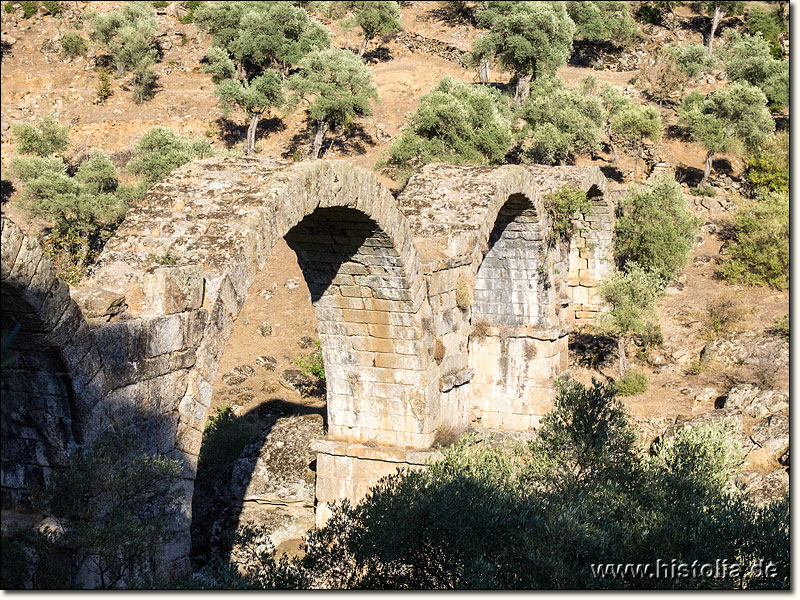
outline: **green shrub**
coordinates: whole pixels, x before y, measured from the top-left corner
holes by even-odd
[[[774,110],[780,110],[788,106],[789,100],[789,61],[773,58],[768,42],[758,32],[754,35],[740,34],[734,30],[730,30],[726,33],[727,43],[720,51],[730,80],[736,82],[745,82],[762,90],[768,99],[770,108]]]
[[[87,51],[87,44],[85,39],[81,36],[73,32],[66,33],[61,41],[64,54],[70,58],[74,58],[85,55]]]
[[[315,341],[316,348],[314,352],[307,356],[296,358],[295,363],[300,366],[303,373],[310,375],[312,375],[318,379],[324,381],[325,379],[325,371],[322,353],[319,341]]]
[[[591,201],[585,192],[573,186],[565,185],[545,197],[543,201],[546,210],[550,216],[553,232],[558,238],[569,239],[574,234],[576,227],[573,221],[579,213],[584,214],[588,212],[591,207]]]
[[[392,144],[389,163],[405,178],[415,169],[430,162],[445,162],[459,164],[499,164],[503,161],[512,141],[509,111],[506,101],[499,93],[489,88],[470,84],[444,77],[431,92],[422,97],[402,136]]]
[[[194,20],[196,10],[204,3],[200,0],[189,0],[187,3],[187,13],[180,17],[179,21],[183,24],[191,24]]]
[[[113,95],[113,89],[111,83],[111,77],[109,72],[104,69],[97,69],[97,103],[100,104],[104,103],[109,97]]]
[[[144,421],[140,420],[135,425],[121,425],[102,433],[88,445],[71,453],[64,466],[53,470],[46,485],[30,490],[35,512],[51,517],[53,524],[49,527],[30,530],[16,541],[26,554],[23,573],[17,575],[16,580],[31,580],[34,589],[66,589],[79,587],[84,579],[95,580],[98,588],[109,589],[126,587],[136,579],[150,580],[162,565],[160,549],[176,535],[172,517],[178,497],[182,462],[147,452],[141,429]]]
[[[153,127],[134,144],[133,155],[125,168],[133,174],[140,175],[148,182],[152,184],[160,180],[176,168],[193,160],[211,156],[213,151],[209,143],[205,140],[197,138],[189,138],[175,133],[170,129],[162,127]]]
[[[567,12],[576,25],[575,37],[585,40],[609,42],[613,44],[628,45],[641,35],[631,13],[630,4],[626,2],[620,2],[568,1],[567,6]]]
[[[789,191],[789,183],[790,166],[789,157],[789,136],[788,131],[774,133],[763,148],[748,158],[747,165],[746,177],[757,192],[764,193],[770,191]]]
[[[783,59],[783,53],[779,41],[779,35],[786,29],[786,25],[783,21],[780,14],[780,8],[776,7],[771,11],[759,4],[753,4],[745,11],[745,22],[750,33],[753,34],[760,33],[769,46],[773,58],[778,59]]]
[[[695,187],[689,188],[690,193],[696,196],[715,197],[717,194],[717,190],[711,186],[707,185],[702,187]]]
[[[782,291],[789,288],[790,245],[789,196],[788,191],[783,192],[769,192],[739,209],[732,226],[734,238],[730,244],[728,256],[720,270],[721,276],[732,282],[740,282],[752,285],[769,285]]]
[[[574,153],[595,152],[601,148],[604,136],[603,125],[605,114],[601,103],[596,97],[585,95],[578,88],[565,86],[559,77],[547,78],[543,77],[536,80],[531,86],[531,95],[521,108],[521,115],[526,123],[518,137],[519,150],[526,160],[542,164],[558,164],[567,162]]]
[[[32,154],[42,157],[64,152],[69,146],[69,127],[60,127],[52,116],[44,116],[38,122],[38,127],[26,121],[13,127],[12,133],[17,145],[17,151],[23,154]]]
[[[61,16],[61,3],[57,1],[53,0],[42,0],[42,5],[49,11],[52,16]]]
[[[630,188],[620,202],[621,215],[615,225],[614,252],[619,265],[624,266],[635,262],[667,283],[685,266],[693,244],[698,222],[691,212],[679,185],[673,179],[661,178],[651,185]]]
[[[155,1],[151,1],[151,5],[155,8],[166,8],[169,4],[169,2],[165,0],[153,0]]]
[[[690,44],[692,43],[678,46],[671,45],[666,47],[667,55],[674,58],[678,67],[685,75],[691,79],[695,79],[701,75],[710,71],[715,65],[715,61],[713,57],[709,57],[707,53],[707,48],[701,44]]]
[[[703,426],[682,430],[659,446],[653,458],[637,450],[635,435],[612,385],[567,383],[560,384],[554,410],[544,417],[536,439],[529,443],[482,443],[468,434],[458,444],[442,450],[443,458],[424,470],[403,471],[380,480],[359,504],[337,503],[327,524],[306,536],[305,557],[297,563],[310,587],[357,589],[473,589],[704,588],[787,587],[789,571],[788,498],[758,510],[732,485],[741,454],[728,426]],[[720,559],[747,564],[760,558],[777,564],[778,577],[724,578],[702,575],[696,578],[641,579],[631,575],[614,579],[598,577],[591,568],[599,563],[655,562],[666,555],[707,562]]]
[[[615,381],[615,385],[620,395],[627,396],[640,394],[646,391],[649,387],[649,383],[647,375],[640,371],[633,369],[629,369],[621,379]]]

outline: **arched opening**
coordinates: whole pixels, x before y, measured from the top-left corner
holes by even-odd
[[[216,441],[207,436],[201,454],[193,499],[192,545],[196,560],[212,549],[222,555],[234,549],[225,535],[250,519],[265,527],[276,547],[289,551],[314,524],[316,454],[311,445],[318,438],[393,447],[422,447],[433,437],[433,417],[422,401],[431,377],[425,368],[432,363],[418,314],[421,294],[408,281],[403,255],[386,232],[371,217],[353,208],[329,207],[315,209],[287,232],[256,274],[221,355],[209,415],[225,400],[234,407]],[[226,435],[241,446],[241,434],[247,437],[246,446],[225,465],[207,459],[210,443],[224,455]],[[298,365],[315,352],[318,340],[325,372],[324,387]]]
[[[562,307],[562,287],[559,282],[562,252],[558,246],[552,244],[547,231],[548,221],[540,205],[521,194],[512,194],[500,209],[489,237],[487,251],[477,271],[471,322],[472,328],[469,347],[470,365],[475,371],[470,390],[472,419],[482,428],[526,430],[537,425],[539,418],[552,406],[552,379],[566,364],[566,338],[558,331]]]

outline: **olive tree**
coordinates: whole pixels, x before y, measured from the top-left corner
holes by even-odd
[[[478,14],[479,24],[491,28],[489,32],[477,39],[472,46],[471,59],[476,62],[495,57],[503,68],[511,70],[516,83],[515,102],[519,106],[529,97],[531,81],[539,77],[554,75],[558,67],[564,64],[571,54],[575,25],[567,13],[564,2],[487,2],[485,9]]]
[[[730,80],[745,82],[762,90],[766,96],[772,109],[781,110],[789,105],[789,62],[781,59],[775,59],[772,55],[768,42],[764,39],[761,33],[750,35],[732,31],[726,35],[727,44],[721,49],[720,53]]]
[[[615,272],[601,287],[601,296],[611,307],[610,311],[603,316],[604,324],[616,335],[618,342],[619,366],[620,378],[624,378],[627,370],[627,356],[626,349],[631,335],[643,335],[658,327],[658,317],[655,309],[657,301],[661,294],[662,284],[657,275],[649,272],[635,262],[627,270]]]
[[[308,103],[308,115],[314,124],[315,130],[312,151],[312,159],[316,160],[319,156],[325,136],[332,129],[346,129],[352,124],[354,117],[372,114],[370,101],[379,97],[369,68],[357,57],[347,50],[333,48],[312,52],[302,59],[299,66],[299,72],[291,76],[288,82],[289,87],[301,99]]]
[[[497,91],[485,86],[475,85],[445,77],[431,91],[420,98],[419,106],[411,116],[402,136],[392,144],[390,163],[397,167],[402,176],[407,176],[413,168],[434,161],[462,164],[499,164],[503,162],[512,142],[510,114],[507,100]]]
[[[612,152],[613,162],[616,163],[620,160],[615,140],[616,133],[614,129],[615,119],[618,114],[629,107],[633,103],[628,97],[624,96],[621,89],[608,83],[601,83],[593,76],[588,76],[580,81],[579,91],[584,96],[594,96],[600,101],[603,113],[602,127]]]
[[[742,1],[718,0],[708,0],[697,3],[703,12],[712,16],[711,28],[708,36],[707,49],[707,55],[711,56],[713,49],[713,43],[716,30],[721,20],[728,16],[741,15],[746,3]]]
[[[565,162],[573,153],[594,152],[600,149],[602,145],[603,131],[602,126],[605,116],[602,104],[597,98],[583,94],[580,89],[564,85],[560,78],[553,77],[536,79],[531,89],[534,91],[521,108],[521,115],[526,123],[521,132],[519,145],[523,155],[530,160],[544,164],[556,164]]]
[[[635,39],[638,33],[638,29],[636,23],[631,15],[630,3],[618,1],[566,1],[567,11],[576,26],[575,36],[584,40],[606,42],[624,45],[629,43]]]
[[[358,55],[362,58],[370,40],[379,35],[391,34],[401,29],[400,12],[398,3],[394,1],[364,1],[355,3],[355,8],[353,18],[354,22],[358,25],[364,36]]]
[[[663,131],[662,121],[658,109],[652,106],[639,105],[632,102],[620,110],[611,120],[611,128],[616,136],[634,146],[635,150],[634,181],[638,181],[638,168],[645,138],[655,142],[659,140]]]
[[[769,135],[775,130],[775,124],[767,108],[767,99],[761,90],[743,82],[733,82],[729,88],[715,91],[705,95],[699,92],[693,92],[686,96],[678,113],[679,123],[688,129],[693,140],[699,142],[707,151],[703,176],[700,186],[706,186],[710,174],[713,158],[716,154],[726,152],[734,153],[755,152],[769,139]]]
[[[255,137],[258,123],[264,113],[273,108],[280,108],[284,102],[283,86],[291,71],[309,52],[326,48],[330,45],[330,34],[324,26],[309,17],[305,10],[287,3],[273,2],[232,2],[202,5],[197,11],[195,19],[199,27],[211,33],[214,46],[209,50],[204,70],[212,74],[212,79],[216,85],[215,93],[226,112],[235,107],[243,111],[249,118],[245,151],[250,154],[255,151]]]
[[[12,134],[16,143],[16,148],[19,153],[28,154],[44,157],[65,152],[69,146],[69,127],[61,127],[52,116],[43,116],[36,125],[29,122],[24,122],[12,127]]]
[[[133,87],[135,103],[140,103],[152,97],[157,76],[152,67],[159,55],[159,50],[156,40],[158,26],[153,8],[149,2],[126,2],[121,9],[105,14],[92,13],[90,20],[90,38],[107,50],[116,67],[118,76],[128,73],[132,73],[131,82]]]

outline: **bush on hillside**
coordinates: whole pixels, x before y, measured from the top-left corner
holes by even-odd
[[[41,157],[45,157],[63,153],[69,146],[69,127],[61,127],[52,116],[45,116],[38,120],[37,126],[27,121],[12,127],[12,134],[17,145],[17,152],[24,154],[31,154]]]
[[[160,180],[176,168],[193,160],[209,157],[213,155],[213,151],[208,141],[198,138],[191,138],[177,134],[168,128],[160,127],[153,127],[135,143],[132,157],[126,165],[127,171],[137,175],[141,175],[145,181],[152,184]]]
[[[790,260],[789,197],[788,190],[780,192],[770,191],[753,201],[741,207],[736,215],[732,224],[734,238],[730,243],[728,255],[720,270],[721,276],[732,282],[740,282],[753,285],[769,285],[780,290],[788,289]]]
[[[86,54],[88,47],[85,38],[74,32],[68,32],[61,40],[63,53],[70,58],[75,58]]]
[[[621,199],[619,209],[621,213],[615,225],[614,253],[619,265],[627,269],[634,262],[656,276],[664,283],[669,283],[685,265],[692,247],[698,223],[689,208],[688,203],[676,181],[666,178],[661,178],[651,185],[632,187]]]
[[[506,100],[492,88],[468,84],[445,76],[432,91],[421,97],[418,108],[412,115],[401,137],[392,144],[388,164],[397,169],[400,177],[407,177],[416,169],[429,162],[443,162],[459,164],[498,164],[503,162],[512,142],[510,117]]]
[[[747,163],[746,176],[752,187],[757,193],[771,191],[789,191],[790,164],[789,159],[789,131],[776,132],[767,142],[764,146],[749,157]]]
[[[623,396],[638,395],[648,390],[649,382],[646,374],[638,370],[633,369],[629,369],[624,376],[614,382],[619,394]]]

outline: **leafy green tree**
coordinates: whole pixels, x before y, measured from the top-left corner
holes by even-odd
[[[745,16],[745,22],[750,33],[754,35],[760,33],[769,45],[772,56],[776,59],[783,59],[783,53],[779,41],[779,36],[787,29],[787,23],[782,19],[780,7],[776,7],[772,10],[769,10],[760,4],[752,4],[746,9]]]
[[[63,53],[70,58],[74,58],[86,55],[87,49],[87,43],[85,38],[74,32],[69,32],[62,37],[61,41]]]
[[[647,0],[649,1],[640,2],[637,15],[642,22],[652,23],[658,25],[663,25],[668,14],[671,18],[671,24],[674,24],[674,9],[684,3],[679,0]]]
[[[523,154],[528,159],[541,164],[556,164],[565,162],[573,153],[594,152],[600,149],[604,132],[602,126],[605,116],[601,102],[597,98],[582,94],[578,88],[565,86],[559,78],[541,78],[535,81],[532,87],[533,92],[521,108],[521,115],[526,123],[520,134],[520,147]]]
[[[615,137],[619,134],[612,128],[616,123],[615,119],[620,113],[632,105],[632,101],[623,94],[621,89],[608,83],[601,83],[593,76],[588,76],[581,80],[578,88],[582,96],[595,96],[601,103],[603,117],[602,126],[611,149],[614,163],[619,161],[618,151],[615,142]]]
[[[620,377],[624,379],[627,369],[627,358],[626,349],[631,335],[644,335],[658,327],[658,317],[655,310],[657,301],[661,294],[662,287],[661,278],[634,262],[624,271],[618,271],[602,285],[601,292],[604,300],[610,304],[611,310],[603,316],[609,329],[616,334],[618,342],[619,364]]]
[[[658,109],[652,106],[645,106],[631,103],[616,114],[611,121],[611,128],[615,135],[635,148],[634,181],[638,181],[638,168],[645,138],[657,143],[663,132],[662,120]]]
[[[587,213],[591,207],[591,201],[583,190],[573,186],[565,185],[545,196],[543,202],[545,209],[548,213],[553,233],[558,238],[569,240],[577,228],[573,222],[577,215]]]
[[[774,122],[766,106],[767,101],[763,91],[744,82],[733,82],[729,88],[715,91],[705,95],[699,92],[693,92],[686,96],[678,113],[679,123],[688,129],[693,139],[701,144],[707,151],[703,178],[699,187],[704,187],[707,183],[711,168],[713,158],[716,154],[726,152],[732,153],[755,152],[764,145],[775,128]]]
[[[394,33],[402,28],[398,3],[394,1],[364,1],[355,3],[354,20],[363,33],[364,38],[359,50],[358,56],[363,57],[368,43],[377,36]]]
[[[624,45],[633,41],[639,33],[636,23],[631,15],[630,5],[628,2],[606,1],[597,2],[593,1],[566,1],[567,11],[576,26],[575,36],[585,40],[607,42]]]
[[[680,269],[684,268],[693,244],[698,222],[693,216],[679,185],[673,179],[661,178],[651,185],[631,188],[620,201],[620,215],[615,224],[614,253],[619,265],[626,270],[634,262],[665,284],[672,280]]]
[[[31,154],[42,157],[63,153],[69,146],[69,127],[61,127],[52,116],[44,116],[39,120],[37,125],[27,122],[12,126],[12,134],[15,140],[17,152],[24,154]]]
[[[91,13],[90,18],[90,38],[107,50],[116,67],[118,76],[128,73],[132,74],[131,81],[134,92],[134,101],[140,103],[152,97],[157,76],[152,66],[160,54],[156,39],[158,25],[153,8],[148,2],[126,2],[121,9],[105,14]]]
[[[746,3],[742,1],[720,0],[706,0],[695,3],[703,13],[712,15],[712,21],[707,43],[707,55],[711,56],[713,49],[713,43],[716,30],[720,23],[725,17],[738,15],[742,13]]]
[[[371,71],[353,54],[345,50],[335,48],[310,53],[300,62],[300,70],[289,79],[288,85],[299,97],[309,103],[308,114],[316,129],[312,151],[312,159],[316,160],[319,156],[325,136],[330,129],[346,129],[351,126],[354,118],[371,114],[370,100],[378,98],[377,88],[373,82]]]
[[[197,138],[189,138],[175,133],[170,129],[162,127],[153,127],[135,143],[132,156],[126,166],[127,171],[141,176],[150,184],[156,183],[176,168],[193,160],[210,157],[213,153],[211,146],[207,141]]]
[[[789,105],[789,65],[788,61],[773,58],[768,44],[759,32],[754,35],[743,34],[733,31],[727,34],[727,44],[721,49],[722,59],[725,66],[730,80],[744,82],[757,87],[763,91],[769,101],[770,107],[775,110],[781,110]]]
[[[739,209],[732,224],[733,238],[728,249],[728,255],[720,270],[720,274],[726,279],[732,282],[741,282],[752,285],[769,285],[780,290],[789,289],[790,253],[790,207],[788,189],[780,191],[767,191],[758,198]]]
[[[769,191],[789,191],[790,164],[789,155],[789,136],[787,131],[776,132],[776,133],[768,139],[767,143],[755,153],[748,157],[746,176],[754,190],[760,195]]]
[[[106,227],[112,226],[124,216],[125,205],[114,193],[118,186],[118,174],[107,156],[97,149],[79,168],[74,178],[67,175],[67,168],[62,160],[54,157],[24,159],[16,158],[11,163],[12,172],[23,181],[24,187],[21,201],[22,205],[31,215],[45,218],[54,222],[56,227],[62,234],[73,231],[82,236],[89,237]]]
[[[486,60],[495,57],[503,68],[511,70],[516,83],[515,102],[519,106],[529,97],[531,81],[539,77],[553,76],[558,68],[566,62],[572,51],[572,42],[575,31],[575,24],[569,16],[564,2],[497,2],[489,1],[478,15],[480,25],[490,27],[490,31],[473,42],[471,56],[474,61]]]
[[[414,167],[436,161],[460,164],[498,164],[503,162],[512,142],[510,117],[507,102],[499,92],[488,87],[468,84],[445,76],[431,92],[421,97],[419,106],[410,118],[408,124],[401,137],[392,144],[390,163],[398,167],[402,176],[407,176]]]
[[[327,48],[330,43],[330,34],[321,24],[309,17],[305,10],[287,3],[275,2],[232,2],[205,5],[197,9],[195,20],[199,27],[211,33],[215,46],[209,50],[204,70],[212,74],[212,79],[216,85],[215,93],[226,112],[236,106],[249,117],[245,151],[251,153],[255,152],[255,139],[258,122],[267,110],[281,107],[285,101],[283,86],[290,70],[299,64],[302,58],[311,51]]]
[[[75,588],[87,583],[102,589],[126,587],[136,579],[153,577],[160,567],[160,548],[176,535],[171,518],[177,507],[178,484],[182,466],[180,462],[145,452],[139,429],[124,425],[100,434],[90,445],[71,454],[66,466],[53,470],[46,484],[31,491],[34,509],[50,517],[51,526],[32,531],[21,541],[28,558],[27,575],[38,589]]]
[[[685,73],[689,78],[694,80],[701,75],[710,71],[715,65],[715,61],[713,57],[709,57],[706,52],[706,48],[700,44],[695,44],[691,43],[678,46],[668,46],[666,49],[668,55],[674,58],[679,69]]]

